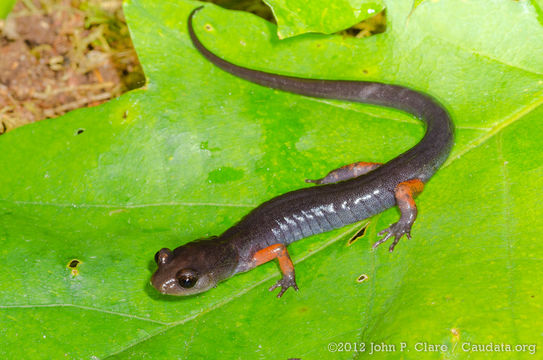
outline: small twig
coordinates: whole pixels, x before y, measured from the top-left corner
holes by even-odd
[[[49,92],[36,92],[32,94],[32,97],[41,100],[45,100],[51,97],[51,96],[66,92],[73,92],[85,90],[95,90],[111,88],[115,85],[113,82],[106,82],[102,83],[88,84],[83,84],[78,86],[74,86],[66,87],[55,89]]]
[[[44,110],[45,115],[49,117],[53,116],[57,114],[67,112],[67,111],[82,107],[85,105],[95,101],[101,101],[109,99],[113,95],[105,91],[105,93],[101,93],[96,95],[84,98],[56,107],[52,109],[48,109]]]

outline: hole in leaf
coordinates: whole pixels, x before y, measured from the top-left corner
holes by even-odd
[[[77,135],[81,134],[86,130],[82,128],[81,128],[77,130],[76,133]]]
[[[348,246],[350,246],[360,238],[364,236],[366,232],[366,230],[369,225],[369,223],[365,223],[367,224],[364,224],[360,230],[359,230],[348,240],[347,245]]]
[[[79,270],[78,268],[81,263],[83,263],[79,260],[77,259],[73,259],[67,264],[67,268],[71,269],[71,273],[74,277],[75,276],[79,275]]]
[[[73,260],[72,259],[68,265],[69,268],[76,268],[80,263],[80,261],[76,259]]]
[[[361,274],[357,279],[356,281],[359,283],[361,283],[367,281],[369,278],[369,276],[365,274]]]

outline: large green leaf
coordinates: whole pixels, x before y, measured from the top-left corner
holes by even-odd
[[[316,32],[328,34],[343,30],[372,16],[382,10],[384,6],[383,1],[379,0],[338,0],[334,1],[324,0],[313,0],[310,5],[305,0],[266,0],[265,2],[270,6],[277,20],[278,25],[278,29],[277,33],[280,38],[284,38],[293,36],[308,32]]]
[[[397,111],[358,104],[311,99],[263,88],[233,77],[210,65],[193,49],[186,34],[186,17],[198,3],[185,1],[162,2],[134,0],[124,6],[135,43],[149,81],[145,89],[136,90],[99,107],[75,111],[63,117],[26,126],[0,137],[0,353],[3,358],[288,358],[348,358],[368,356],[371,343],[397,345],[396,351],[373,353],[376,358],[535,358],[528,349],[516,352],[465,352],[468,343],[542,346],[543,251],[538,240],[543,230],[541,192],[543,185],[543,74],[543,32],[536,9],[527,1],[421,2],[415,9],[410,1],[388,1],[389,32],[364,40],[310,34],[279,42],[275,27],[247,13],[226,11],[207,4],[195,20],[196,30],[208,48],[239,64],[269,71],[319,78],[370,79],[407,85],[436,96],[449,108],[458,129],[452,155],[418,199],[420,212],[411,241],[403,240],[391,255],[385,249],[369,250],[379,231],[399,217],[395,208],[371,219],[365,236],[347,248],[346,244],[359,225],[302,240],[288,247],[296,264],[299,292],[289,291],[279,300],[266,290],[280,276],[275,264],[268,264],[231,279],[204,294],[188,298],[161,297],[149,284],[154,254],[160,247],[174,247],[198,237],[220,233],[259,203],[281,193],[304,186],[303,179],[321,176],[331,169],[356,160],[385,162],[416,143],[424,131],[415,119]],[[329,352],[331,342],[365,343],[367,352]],[[444,352],[416,351],[416,342],[448,346]],[[66,266],[75,259],[81,261],[75,270]],[[364,283],[355,282],[361,273],[370,277]],[[409,351],[400,352],[399,342],[407,343]]]

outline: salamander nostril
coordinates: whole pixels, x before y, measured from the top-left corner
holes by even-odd
[[[173,256],[173,254],[171,250],[167,248],[162,248],[162,249],[158,251],[155,255],[155,261],[158,265],[165,264],[171,260]]]

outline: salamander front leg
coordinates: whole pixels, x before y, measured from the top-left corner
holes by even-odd
[[[411,239],[410,231],[417,215],[417,209],[414,198],[417,195],[423,190],[424,185],[422,181],[418,179],[414,179],[400,183],[396,188],[395,193],[396,203],[400,210],[401,214],[400,220],[378,234],[380,236],[386,235],[374,244],[372,248],[375,248],[393,236],[394,239],[388,251],[392,252],[404,234],[405,234],[408,239]]]
[[[319,179],[308,179],[304,180],[308,183],[323,184],[335,183],[346,180],[360,176],[369,172],[373,170],[382,165],[381,163],[362,162],[359,162],[347,165],[331,171],[323,178]]]
[[[276,284],[269,288],[269,291],[273,291],[279,286],[282,288],[276,297],[281,297],[286,290],[291,287],[298,291],[298,287],[295,280],[295,275],[294,266],[287,251],[286,245],[280,244],[275,244],[258,251],[254,254],[253,259],[255,266],[257,266],[277,258],[282,272],[283,276]]]

